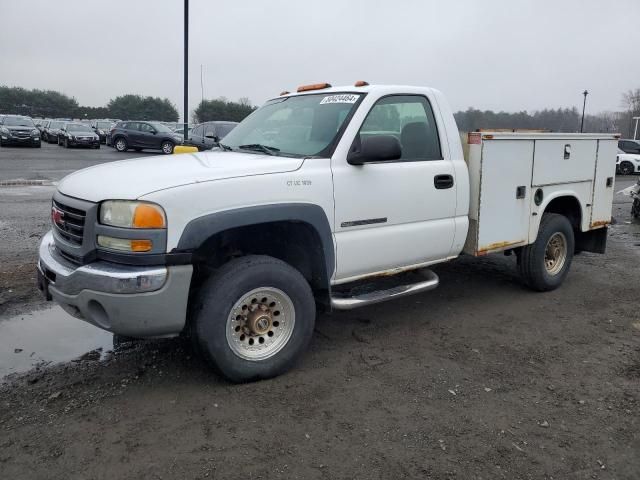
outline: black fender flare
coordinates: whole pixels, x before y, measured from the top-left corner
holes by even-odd
[[[186,225],[175,249],[182,252],[195,250],[214,235],[229,229],[266,223],[287,221],[305,223],[311,226],[316,232],[320,240],[324,255],[327,281],[332,277],[335,269],[335,252],[332,231],[327,217],[322,207],[314,204],[298,203],[280,203],[245,207],[217,212],[193,219]]]

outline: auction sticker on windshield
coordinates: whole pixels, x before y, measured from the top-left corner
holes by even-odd
[[[333,95],[324,97],[321,101],[320,104],[348,103],[353,104],[359,99],[359,95],[347,94],[341,94],[337,95]]]

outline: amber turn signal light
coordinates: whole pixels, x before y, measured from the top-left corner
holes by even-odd
[[[315,84],[305,85],[298,87],[297,92],[301,92],[329,88],[332,86],[328,83],[319,83]]]
[[[157,207],[146,204],[139,204],[135,210],[133,218],[133,226],[136,228],[165,228],[165,222],[163,214]]]

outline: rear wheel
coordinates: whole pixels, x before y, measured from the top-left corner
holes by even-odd
[[[199,351],[228,379],[235,382],[243,382],[274,377],[287,371],[305,350],[312,335],[315,321],[315,302],[310,286],[300,272],[284,262],[269,256],[248,256],[231,260],[205,281],[198,293],[192,314],[192,333]]]
[[[121,152],[125,152],[128,148],[128,145],[126,140],[122,137],[119,137],[115,139],[114,145],[117,151]]]
[[[634,171],[634,167],[632,163],[628,161],[622,161],[620,165],[620,173],[623,175],[629,175],[633,173]]]
[[[574,232],[571,224],[565,216],[557,214],[544,214],[540,224],[538,235],[534,243],[522,248],[518,259],[520,272],[526,284],[531,288],[538,291],[550,291],[559,287],[567,276],[573,258],[575,247]]]
[[[164,141],[161,145],[162,152],[165,154],[172,154],[174,149],[174,143],[170,141]]]

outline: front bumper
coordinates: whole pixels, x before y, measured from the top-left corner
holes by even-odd
[[[40,145],[40,137],[19,137],[4,135],[4,134],[0,136],[3,144],[8,145],[31,145],[35,146]]]
[[[99,138],[97,139],[85,140],[75,139],[71,139],[67,138],[68,145],[76,147],[84,146],[88,147],[92,147],[99,146],[100,142]]]
[[[192,265],[164,266],[132,266],[100,261],[81,266],[76,265],[64,259],[56,249],[52,232],[48,232],[42,239],[39,251],[38,272],[39,287],[47,297],[59,303],[68,313],[103,329],[121,335],[136,337],[154,337],[178,335],[185,326],[190,283],[193,269]]]

